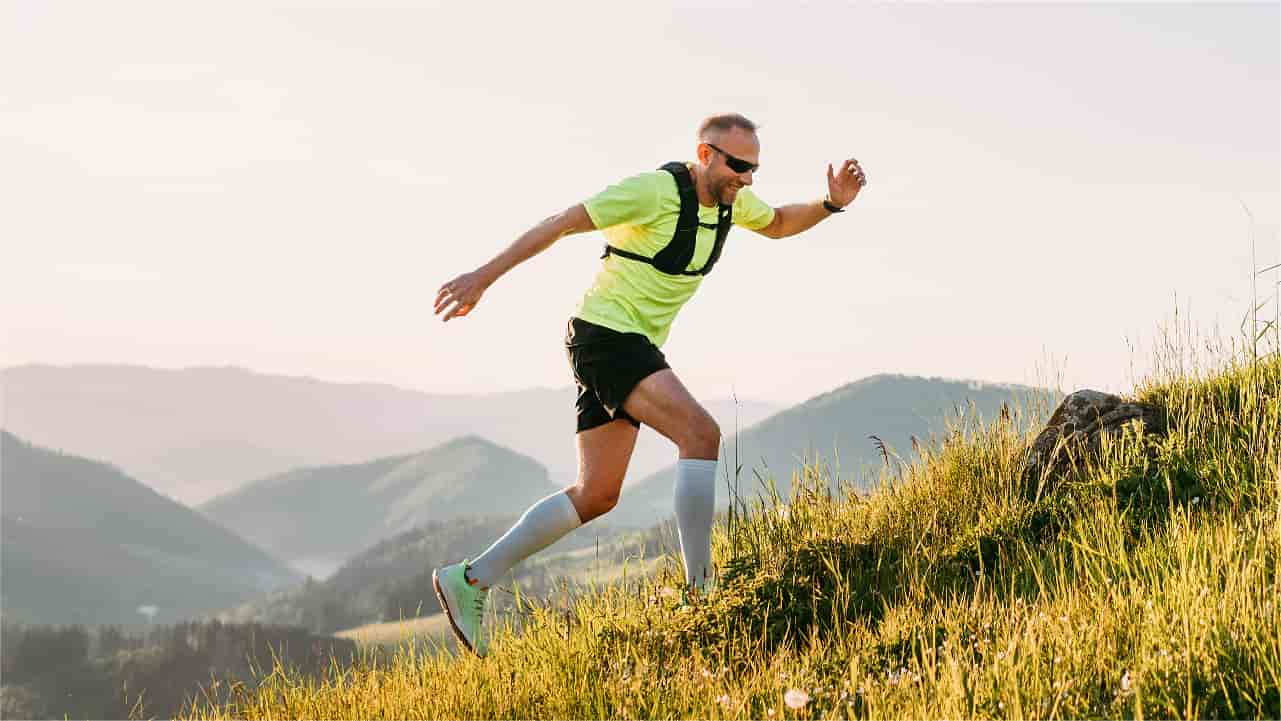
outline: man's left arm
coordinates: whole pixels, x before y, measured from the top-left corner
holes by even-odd
[[[838,172],[834,172],[831,163],[826,170],[829,189],[827,197],[822,201],[806,203],[791,204],[775,208],[774,218],[769,224],[756,231],[771,238],[780,238],[790,236],[807,230],[825,218],[839,211],[829,210],[825,203],[842,210],[852,202],[867,183],[865,174],[854,158],[845,160]]]

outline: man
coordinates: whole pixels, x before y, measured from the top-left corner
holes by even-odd
[[[828,197],[820,201],[771,208],[750,191],[761,153],[754,123],[739,114],[707,117],[698,128],[697,163],[671,163],[659,170],[635,175],[539,223],[483,267],[452,279],[439,289],[434,312],[445,321],[470,314],[487,288],[506,272],[566,235],[600,229],[608,241],[601,269],[568,324],[565,345],[578,389],[577,410],[578,482],[533,504],[507,533],[477,558],[433,570],[433,584],[454,632],[465,647],[484,656],[480,630],[487,590],[513,566],[581,525],[609,511],[616,505],[641,422],[672,440],[680,450],[674,496],[687,588],[701,594],[712,574],[710,548],[720,430],[715,420],[690,394],[661,354],[672,320],[719,258],[731,222],[775,239],[802,232],[850,204],[867,181],[856,160],[846,159],[837,172],[827,166]]]

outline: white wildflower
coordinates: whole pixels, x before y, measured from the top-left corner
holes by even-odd
[[[810,698],[808,694],[803,690],[794,688],[787,691],[784,697],[784,701],[787,706],[795,710],[801,709],[809,702]]]

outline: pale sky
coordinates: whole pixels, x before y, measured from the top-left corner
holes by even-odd
[[[561,344],[565,323],[599,265],[600,234],[568,236],[498,281],[469,317],[443,324],[431,312],[439,285],[488,261],[533,224],[628,175],[694,155],[696,123],[711,112],[740,111],[762,126],[757,194],[774,206],[823,197],[826,163],[857,157],[870,182],[849,210],[796,237],[774,240],[735,228],[720,264],[676,321],[664,353],[698,397],[738,396],[793,403],[881,371],[1030,384],[1056,373],[1065,389],[1125,390],[1132,384],[1130,344],[1143,348],[1179,305],[1200,323],[1234,329],[1250,303],[1250,233],[1258,239],[1259,267],[1277,262],[1281,155],[1281,15],[1277,5],[924,5],[605,3],[353,3],[9,2],[0,14],[0,300],[3,328],[0,364],[126,362],[164,368],[225,364],[336,381],[379,381],[436,392],[485,393],[573,383]]]

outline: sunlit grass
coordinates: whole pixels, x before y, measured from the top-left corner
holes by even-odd
[[[1178,339],[1159,351],[1154,375],[1138,384],[1132,397],[1164,408],[1168,429],[1160,436],[1134,428],[1104,445],[1103,457],[1035,493],[1022,482],[1026,450],[1039,428],[1036,398],[991,420],[968,415],[952,422],[945,437],[922,441],[909,461],[889,455],[872,492],[836,492],[817,464],[794,478],[791,498],[751,504],[745,517],[719,519],[712,545],[721,580],[710,600],[678,611],[679,557],[667,557],[668,572],[591,589],[499,619],[488,658],[424,653],[407,643],[390,660],[369,656],[313,682],[279,666],[236,692],[226,707],[197,701],[182,714],[194,718],[454,718],[1281,717],[1281,553],[1277,536],[1281,530],[1281,360],[1276,353],[1217,348],[1189,361],[1186,344]]]

